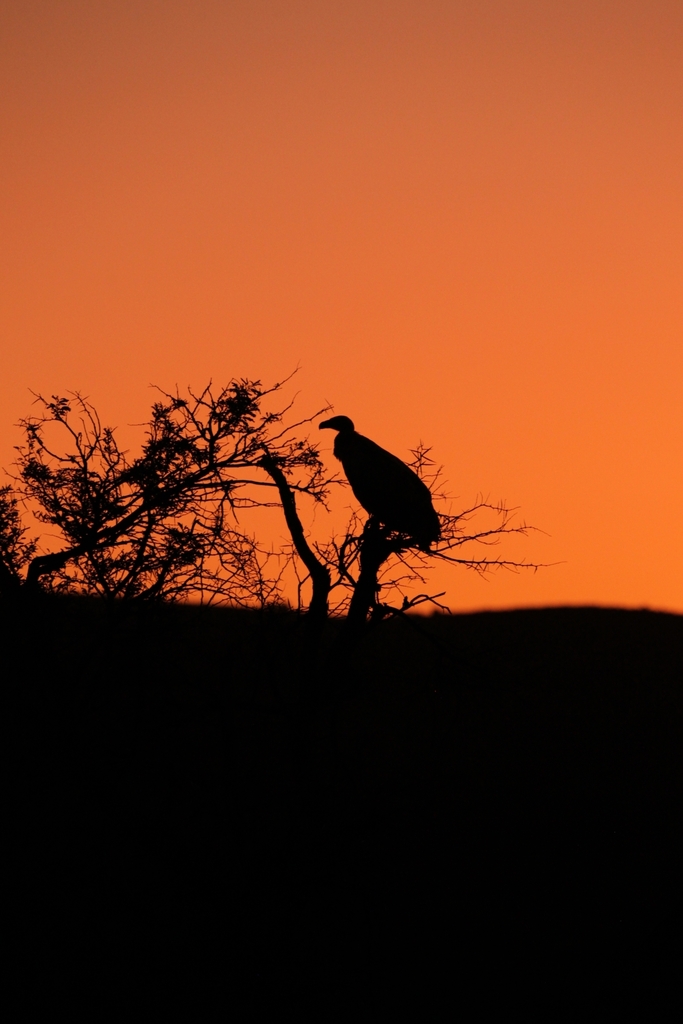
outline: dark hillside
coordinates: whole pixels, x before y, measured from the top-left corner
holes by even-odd
[[[76,922],[90,950],[112,942],[122,963],[144,965],[161,942],[188,955],[208,951],[233,967],[251,977],[269,977],[284,955],[334,957],[337,947],[375,949],[390,935],[408,936],[424,950],[437,940],[445,956],[466,938],[470,950],[495,937],[510,948],[531,935],[582,943],[668,929],[680,913],[683,699],[683,618],[665,614],[584,608],[478,614],[384,623],[353,652],[332,624],[314,661],[302,623],[289,614],[235,612],[189,607],[132,608],[71,599],[48,599],[3,610],[2,652],[12,752],[13,828],[23,942],[59,942],[65,921]]]

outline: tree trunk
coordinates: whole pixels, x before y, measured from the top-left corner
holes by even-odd
[[[288,527],[295,548],[311,577],[313,590],[308,612],[309,619],[314,623],[320,624],[328,618],[328,599],[331,583],[330,572],[318,559],[305,538],[303,527],[297,512],[294,494],[289,485],[283,472],[270,455],[266,454],[261,460],[261,465],[271,477],[277,487]]]
[[[371,517],[367,522],[364,528],[360,554],[360,572],[350,604],[347,620],[347,626],[352,631],[357,631],[365,625],[370,610],[375,603],[378,589],[378,570],[395,548],[387,538],[378,521]]]

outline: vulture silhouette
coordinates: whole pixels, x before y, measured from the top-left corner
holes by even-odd
[[[335,416],[319,424],[319,429],[332,429],[338,431],[334,444],[334,454],[342,464],[346,476],[355,496],[366,511],[389,529],[409,535],[421,549],[428,550],[431,543],[438,540],[440,535],[440,524],[429,489],[414,471],[400,459],[356,431],[352,420],[345,416]]]

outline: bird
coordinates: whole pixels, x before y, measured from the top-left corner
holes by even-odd
[[[399,458],[356,431],[353,421],[348,416],[335,416],[320,423],[318,429],[332,429],[338,431],[333,448],[334,454],[341,463],[353,493],[365,510],[391,531],[407,534],[422,550],[428,551],[432,542],[438,541],[440,534],[440,522],[432,503],[432,496],[427,486],[413,470]]]

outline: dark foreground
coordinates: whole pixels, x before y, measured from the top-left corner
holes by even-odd
[[[385,623],[354,652],[331,626],[314,661],[301,623],[289,615],[229,612],[196,608],[108,609],[93,601],[47,600],[3,611],[2,657],[10,715],[12,884],[20,906],[16,944],[40,971],[67,948],[72,971],[99,959],[122,979],[149,971],[153,962],[201,964],[205,971],[255,990],[340,972],[339,985],[387,966],[426,960],[434,972],[451,972],[455,986],[484,963],[494,988],[506,963],[584,957],[583,972],[646,936],[667,971],[664,936],[679,928],[682,854],[683,618],[671,615],[596,609],[552,609]]]

